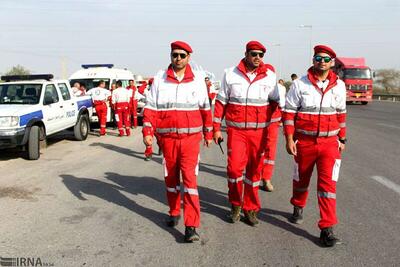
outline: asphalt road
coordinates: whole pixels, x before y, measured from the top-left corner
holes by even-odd
[[[400,131],[400,103],[376,102],[366,106],[356,105],[348,106],[348,143],[343,159],[337,194],[339,224],[335,229],[342,242],[333,248],[321,248],[318,243],[319,231],[316,224],[319,216],[316,197],[316,182],[313,178],[308,205],[305,210],[305,222],[300,226],[291,224],[286,220],[293,210],[289,202],[291,192],[292,160],[286,153],[281,138],[278,150],[277,165],[273,181],[276,191],[269,193],[260,191],[263,207],[259,215],[261,223],[255,228],[242,223],[230,224],[225,219],[229,210],[225,170],[226,160],[217,146],[202,149],[200,173],[198,180],[202,211],[200,234],[202,241],[195,244],[183,244],[184,227],[182,223],[175,229],[167,228],[164,223],[168,211],[162,174],[161,157],[156,155],[151,162],[143,161],[143,146],[141,139],[140,129],[136,129],[133,136],[121,138],[111,135],[104,137],[90,136],[86,142],[73,141],[67,133],[51,138],[47,149],[43,151],[39,161],[28,161],[20,158],[18,153],[11,151],[0,151],[0,213],[0,257],[33,257],[55,266],[220,266],[398,266],[400,261],[400,144],[398,140]]]

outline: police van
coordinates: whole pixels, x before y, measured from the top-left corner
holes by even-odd
[[[72,74],[69,79],[71,87],[74,83],[79,82],[80,84],[84,84],[87,90],[98,86],[99,81],[103,80],[106,85],[106,89],[111,89],[111,85],[119,79],[122,83],[123,88],[129,86],[129,80],[134,80],[134,76],[132,72],[126,69],[114,68],[114,64],[84,64],[81,69]],[[107,118],[107,122],[111,122],[111,110],[107,102],[108,107]],[[94,111],[94,115],[92,118],[91,122],[98,122],[98,118]],[[144,96],[140,97],[144,99]]]
[[[40,157],[40,143],[45,144],[46,137],[67,129],[73,130],[75,138],[80,141],[86,140],[90,129],[89,121],[92,115],[92,102],[90,96],[75,97],[67,80],[54,80],[52,74],[42,74],[40,75],[4,76],[0,79],[6,82],[0,83],[0,149],[4,148],[21,147],[25,152],[28,159],[35,160]]]

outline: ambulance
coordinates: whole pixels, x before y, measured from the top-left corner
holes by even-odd
[[[129,80],[134,80],[134,76],[132,72],[126,69],[114,68],[114,64],[84,64],[81,69],[72,74],[69,78],[70,84],[72,86],[77,82],[84,85],[87,91],[92,88],[97,87],[100,80],[103,80],[106,84],[106,89],[111,89],[111,85],[119,79],[122,83],[123,88],[129,86]],[[108,105],[107,122],[111,122],[111,109]],[[98,122],[98,118],[94,109],[91,122]],[[135,96],[138,98],[141,98],[145,96]]]

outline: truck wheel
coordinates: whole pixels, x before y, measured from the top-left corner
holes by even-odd
[[[81,141],[86,140],[89,132],[89,120],[87,115],[81,115],[78,120],[78,121],[74,127],[74,135],[76,140]]]
[[[35,160],[39,159],[40,155],[40,139],[39,141],[40,134],[40,130],[39,126],[33,125],[35,126],[32,126],[29,133],[28,142],[26,146],[27,150],[27,159],[31,160]]]
[[[362,103],[361,101],[362,105],[367,105],[368,103],[368,101],[362,101]]]

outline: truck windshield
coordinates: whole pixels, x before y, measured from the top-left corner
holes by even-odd
[[[105,82],[106,86],[106,88],[110,88],[110,79],[101,79],[98,78],[94,79],[74,79],[70,80],[70,84],[72,88],[76,82],[80,83],[80,85],[84,85],[87,91],[88,90],[94,88],[98,86],[100,81],[102,80]]]
[[[369,69],[360,69],[355,68],[351,69],[344,69],[343,72],[343,79],[372,79],[371,70]]]
[[[26,104],[30,105],[39,103],[42,88],[42,84],[0,84],[0,104]]]

